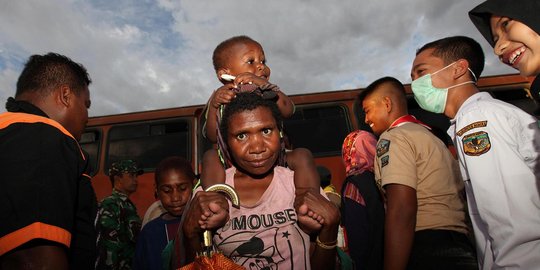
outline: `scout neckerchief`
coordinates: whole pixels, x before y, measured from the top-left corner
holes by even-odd
[[[404,115],[395,120],[390,126],[389,129],[392,128],[397,127],[410,122],[418,124],[426,128],[431,131],[433,129],[426,124],[421,121],[416,119],[413,115]]]

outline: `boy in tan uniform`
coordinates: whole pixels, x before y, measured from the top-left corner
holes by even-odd
[[[360,95],[359,99],[366,114],[365,121],[379,137],[375,163],[375,176],[377,183],[385,192],[387,203],[385,222],[384,269],[476,269],[477,265],[474,250],[466,235],[468,231],[465,221],[464,203],[459,195],[464,186],[457,170],[457,164],[443,142],[433,135],[430,128],[407,113],[407,103],[403,86],[398,80],[386,76],[374,82]]]

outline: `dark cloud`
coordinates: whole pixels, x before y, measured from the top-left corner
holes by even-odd
[[[515,72],[502,66],[491,54],[491,49],[469,21],[467,12],[483,0],[462,1],[430,0],[405,1],[401,0],[287,1],[283,0],[269,1],[234,0],[224,1],[173,1],[169,0],[147,1],[113,1],[97,0],[88,2],[59,0],[34,1],[7,1],[0,10],[0,103],[14,93],[16,79],[29,55],[51,51],[62,53],[85,65],[93,78],[91,115],[102,115],[189,105],[205,103],[211,92],[219,86],[211,64],[211,52],[220,41],[235,35],[246,34],[259,41],[264,47],[272,72],[271,80],[290,94],[336,90],[364,87],[372,81],[383,76],[394,76],[405,82],[410,82],[409,70],[416,49],[425,43],[438,38],[451,35],[468,35],[480,41],[486,50],[487,60],[486,75]]]

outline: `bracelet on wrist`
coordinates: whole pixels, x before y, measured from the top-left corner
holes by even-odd
[[[337,240],[333,241],[329,243],[324,243],[320,241],[319,236],[317,236],[316,241],[316,245],[324,249],[329,250],[333,249],[337,247]]]

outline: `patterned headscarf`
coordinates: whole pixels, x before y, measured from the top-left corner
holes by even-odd
[[[373,172],[374,161],[375,157],[377,141],[373,134],[362,130],[357,130],[348,134],[343,143],[342,150],[342,155],[346,170],[346,176],[360,174],[367,170]]]

